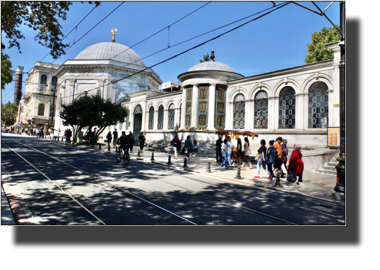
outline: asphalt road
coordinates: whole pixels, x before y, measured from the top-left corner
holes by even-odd
[[[8,171],[15,185],[19,198],[34,224],[91,225],[105,223],[111,225],[278,225],[344,225],[344,208],[338,207],[290,194],[279,193],[273,190],[266,190],[255,187],[248,187],[224,180],[144,162],[132,159],[128,166],[116,163],[114,154],[100,152],[95,149],[64,145],[53,141],[22,136],[10,136],[2,135],[2,162]],[[16,152],[35,167],[34,168],[19,157]],[[69,194],[87,209],[87,211],[71,198]],[[51,181],[41,174],[45,174]]]

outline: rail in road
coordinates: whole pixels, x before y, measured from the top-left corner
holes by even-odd
[[[133,160],[141,170],[134,170],[116,163],[114,156],[107,153],[96,152],[96,154],[86,151],[75,154],[77,158],[63,161],[63,154],[59,155],[58,153],[66,153],[75,147],[40,140],[39,144],[31,145],[13,140],[11,145],[22,145],[24,149],[28,148],[35,154],[43,155],[65,166],[95,179],[117,191],[122,192],[154,207],[158,207],[161,211],[165,211],[188,224],[206,224],[201,220],[195,220],[197,215],[193,214],[191,220],[185,215],[177,214],[173,211],[166,208],[176,209],[175,204],[184,204],[183,200],[167,204],[168,198],[161,194],[158,198],[136,189],[135,184],[127,186],[118,182],[88,171],[90,167],[82,162],[78,165],[78,160],[91,161],[93,167],[98,167],[103,163],[109,168],[121,168],[127,170],[128,175],[138,176],[143,181],[148,178],[154,178],[157,174],[170,176],[164,177],[156,177],[155,180],[171,187],[186,191],[191,201],[195,195],[198,201],[204,201],[205,212],[209,211],[210,201],[217,209],[226,214],[224,218],[226,224],[232,224],[227,220],[231,220],[231,212],[238,212],[242,215],[255,217],[245,219],[251,220],[253,224],[293,225],[298,224],[321,224],[340,225],[344,224],[344,208],[331,203],[284,194],[271,190],[242,186],[231,183],[222,183],[218,179],[186,172],[176,172],[172,169],[155,164],[150,164]],[[94,215],[107,224],[113,224],[95,211],[91,211]],[[196,212],[191,209],[194,204],[190,202],[188,205],[187,216],[189,211]],[[133,193],[127,189],[135,190]],[[159,206],[163,203],[167,206]]]

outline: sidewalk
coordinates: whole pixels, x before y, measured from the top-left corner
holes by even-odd
[[[213,177],[236,183],[254,185],[267,188],[273,188],[276,180],[269,180],[267,172],[261,168],[260,173],[260,179],[253,178],[257,172],[257,165],[252,163],[253,169],[249,169],[248,163],[245,168],[241,169],[241,175],[242,179],[234,179],[237,175],[237,167],[233,165],[232,169],[221,168],[220,163],[216,163],[216,158],[194,156],[196,157],[190,156],[190,160],[187,164],[187,170]],[[303,175],[303,185],[298,185],[295,183],[288,183],[285,179],[281,179],[280,184],[283,186],[275,189],[292,193],[319,198],[322,199],[343,204],[345,203],[344,195],[339,196],[339,193],[333,196],[336,182],[336,176],[322,174],[318,173],[304,172]],[[159,164],[168,165],[168,153],[158,152],[154,152],[154,162]],[[171,167],[183,170],[185,155],[179,155],[177,160],[173,159],[173,154],[171,154]],[[144,149],[144,152],[140,154],[140,159],[146,162],[151,162],[152,152]],[[130,154],[132,159],[137,159],[139,149],[139,146],[134,146],[133,150]],[[112,144],[109,152],[114,156],[115,148]],[[102,146],[101,151],[108,152],[108,146]],[[211,173],[207,172],[209,161],[211,166]],[[97,146],[91,149],[99,150]]]

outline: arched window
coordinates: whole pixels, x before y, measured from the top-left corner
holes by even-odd
[[[172,104],[174,103],[170,104],[168,111],[168,129],[174,129],[174,117],[175,115],[174,104]]]
[[[42,104],[39,104],[38,109],[38,114],[39,116],[43,116],[44,115],[44,111],[45,107],[44,104],[40,103]]]
[[[296,108],[295,91],[292,87],[288,86],[282,89],[279,95],[279,128],[282,129],[294,129],[295,127],[295,116]]]
[[[159,130],[163,130],[163,123],[164,113],[164,109],[163,105],[161,105],[158,110],[158,124],[157,129]]]
[[[254,101],[254,125],[255,129],[267,129],[268,127],[268,95],[266,91],[262,90],[259,90],[255,96]]]
[[[243,94],[239,94],[235,96],[233,103],[233,129],[244,129],[245,125],[245,98]]]
[[[190,127],[191,125],[191,116],[192,98],[192,89],[191,87],[187,87],[186,90],[186,101],[185,118],[185,127]]]
[[[225,113],[226,93],[226,88],[224,87],[217,86],[216,89],[216,94],[215,107],[216,105],[215,112],[215,128],[220,129],[224,129],[225,127]]]
[[[41,85],[46,85],[47,83],[47,76],[45,75],[41,75]]]
[[[328,86],[323,82],[315,82],[310,86],[309,91],[308,97],[309,101],[308,120],[308,128],[327,128],[328,122]]]
[[[149,110],[149,123],[148,128],[149,130],[153,130],[154,122],[154,109],[152,105]]]

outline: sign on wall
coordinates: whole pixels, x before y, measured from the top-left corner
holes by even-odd
[[[328,139],[327,146],[330,147],[340,147],[340,128],[338,127],[328,127],[328,132],[327,141]]]

